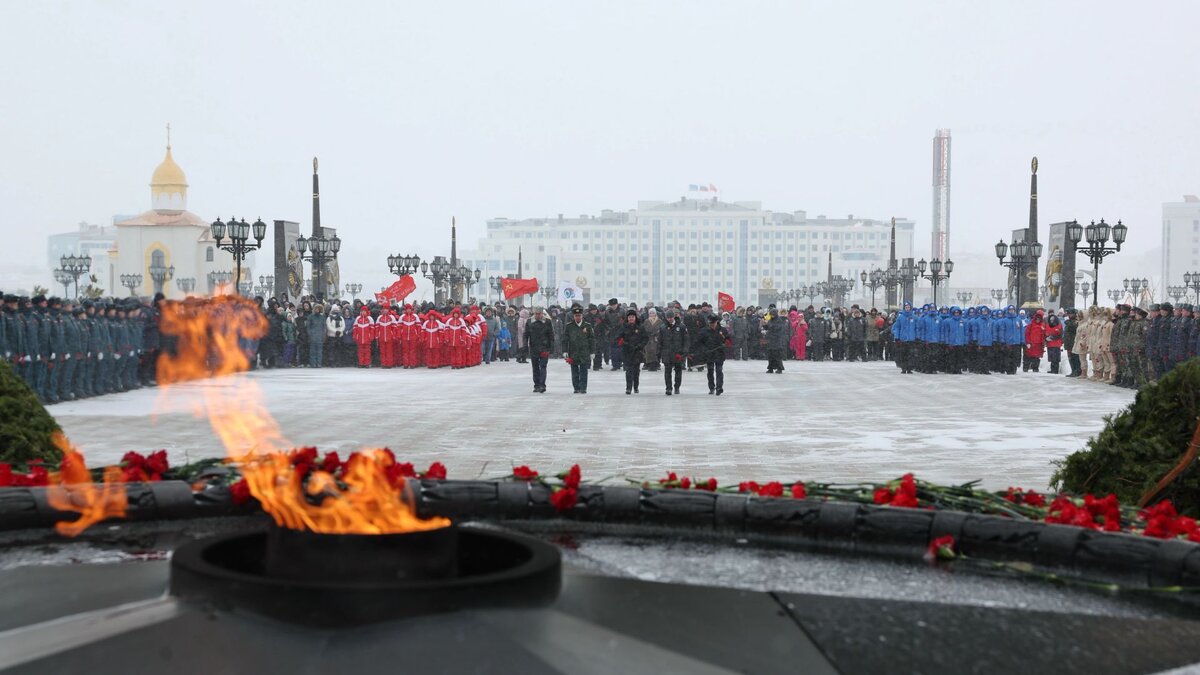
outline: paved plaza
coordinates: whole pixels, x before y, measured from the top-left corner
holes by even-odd
[[[586,479],[656,478],[671,470],[725,482],[752,479],[864,481],[890,479],[910,470],[923,479],[951,483],[980,479],[986,487],[999,489],[1014,485],[1044,489],[1052,472],[1052,461],[1080,448],[1103,426],[1103,417],[1131,403],[1133,391],[1046,374],[989,375],[902,375],[889,363],[788,363],[784,375],[766,375],[764,362],[727,363],[725,396],[710,396],[702,373],[685,373],[681,396],[665,397],[660,373],[643,373],[641,395],[625,396],[623,372],[592,372],[587,395],[572,395],[568,365],[559,360],[550,365],[547,394],[533,394],[529,365],[500,363],[463,370],[299,369],[264,371],[51,406],[50,410],[93,466],[118,462],[125,451],[167,448],[172,464],[225,454],[207,420],[194,415],[213,387],[224,397],[253,379],[290,442],[344,453],[366,447],[390,446],[400,458],[421,466],[438,459],[448,465],[450,478],[498,477],[519,463],[545,471],[580,463]]]

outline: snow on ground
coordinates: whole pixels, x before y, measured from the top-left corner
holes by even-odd
[[[387,445],[401,458],[421,466],[438,459],[447,464],[451,478],[499,477],[520,463],[551,473],[579,463],[587,479],[607,477],[657,478],[669,470],[724,482],[753,479],[864,481],[890,479],[912,470],[922,479],[952,483],[980,479],[996,490],[1012,485],[1045,488],[1053,469],[1051,462],[1081,448],[1103,426],[1102,416],[1115,413],[1132,401],[1132,391],[1048,374],[989,375],[903,375],[890,363],[788,362],[784,375],[765,375],[765,362],[728,362],[724,396],[709,396],[703,373],[684,373],[682,396],[665,397],[661,373],[643,372],[640,395],[625,396],[622,372],[591,372],[588,395],[571,394],[569,366],[559,360],[550,364],[547,394],[533,394],[530,366],[508,362],[462,370],[294,369],[257,372],[56,405],[49,409],[93,466],[117,462],[125,451],[167,448],[173,463],[225,454],[207,420],[194,417],[205,390],[216,387],[224,395],[251,378],[260,385],[267,405],[292,443],[345,452]]]

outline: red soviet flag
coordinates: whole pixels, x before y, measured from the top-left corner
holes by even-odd
[[[503,295],[505,299],[537,293],[539,286],[537,278],[528,279],[509,278],[502,279],[502,287]]]
[[[404,275],[380,294],[376,296],[381,295],[395,302],[401,301],[415,290],[415,282],[411,275]]]
[[[718,305],[719,311],[726,312],[731,312],[735,310],[735,302],[732,296],[722,292],[718,292]]]

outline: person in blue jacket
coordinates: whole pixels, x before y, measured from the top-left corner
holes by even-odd
[[[952,374],[961,374],[964,358],[965,348],[967,344],[966,326],[962,311],[959,307],[955,306],[945,311],[939,324],[944,356],[943,365],[945,372]]]
[[[915,352],[917,345],[917,329],[918,319],[910,302],[904,302],[902,310],[898,313],[892,328],[892,332],[895,346],[896,362],[903,374],[912,374],[915,358]]]
[[[987,306],[979,306],[976,318],[976,330],[975,355],[973,371],[980,374],[987,374],[991,373],[993,336],[991,312]]]

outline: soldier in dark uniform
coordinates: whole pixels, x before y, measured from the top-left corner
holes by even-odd
[[[677,310],[671,308],[667,313],[666,321],[660,329],[660,358],[663,364],[664,379],[666,390],[666,395],[679,394],[685,360],[689,352],[690,342],[687,330],[677,315]]]
[[[701,307],[695,304],[691,304],[682,319],[685,328],[690,336],[698,336],[705,326],[705,322],[703,317],[700,312]],[[690,373],[693,369],[699,369],[703,368],[703,364],[697,359],[689,358],[687,362],[687,369]]]
[[[586,394],[587,386],[589,360],[594,352],[595,338],[593,325],[584,320],[582,307],[575,305],[572,309],[571,318],[564,328],[565,351],[563,356],[571,366],[572,382],[574,389],[574,393]]]
[[[24,358],[26,354],[24,322],[19,310],[19,299],[14,295],[9,294],[3,297],[3,312],[0,319],[4,324],[5,343],[0,353],[20,377],[24,377],[25,363]]]
[[[767,353],[767,374],[775,373],[780,374],[784,371],[783,360],[790,337],[790,325],[788,319],[772,305],[769,309],[770,319],[766,325]]]
[[[61,317],[63,337],[63,353],[60,360],[61,364],[61,371],[59,383],[59,399],[65,401],[81,398],[75,386],[75,376],[79,361],[77,357],[79,350],[79,328],[75,318],[76,308],[68,301],[63,308]]]
[[[1187,338],[1190,332],[1191,324],[1191,305],[1182,302],[1176,309],[1176,315],[1171,322],[1167,363],[1168,370],[1187,359]]]
[[[700,359],[705,363],[710,395],[721,395],[723,391],[723,367],[725,359],[725,349],[733,345],[733,337],[729,329],[722,327],[718,316],[710,315],[707,321],[708,325],[700,334],[695,352]]]
[[[614,334],[613,344],[621,351],[620,357],[625,370],[627,395],[639,392],[641,364],[644,358],[644,350],[648,340],[648,336],[643,325],[640,321],[636,310],[631,309],[626,312],[626,320]]]
[[[623,322],[617,299],[611,297],[603,314],[607,341],[605,346],[607,350],[606,357],[611,366],[611,370],[616,371],[622,369],[622,351],[616,343],[617,333],[621,330]]]
[[[596,305],[589,305],[587,321],[591,323],[593,330],[594,341],[592,361],[592,369],[598,372],[609,359],[608,348],[608,327],[603,316]]]
[[[1167,302],[1159,305],[1157,313],[1153,320],[1158,325],[1155,332],[1154,355],[1152,362],[1156,380],[1166,373],[1166,364],[1169,352],[1171,322],[1174,308],[1171,303]]]

